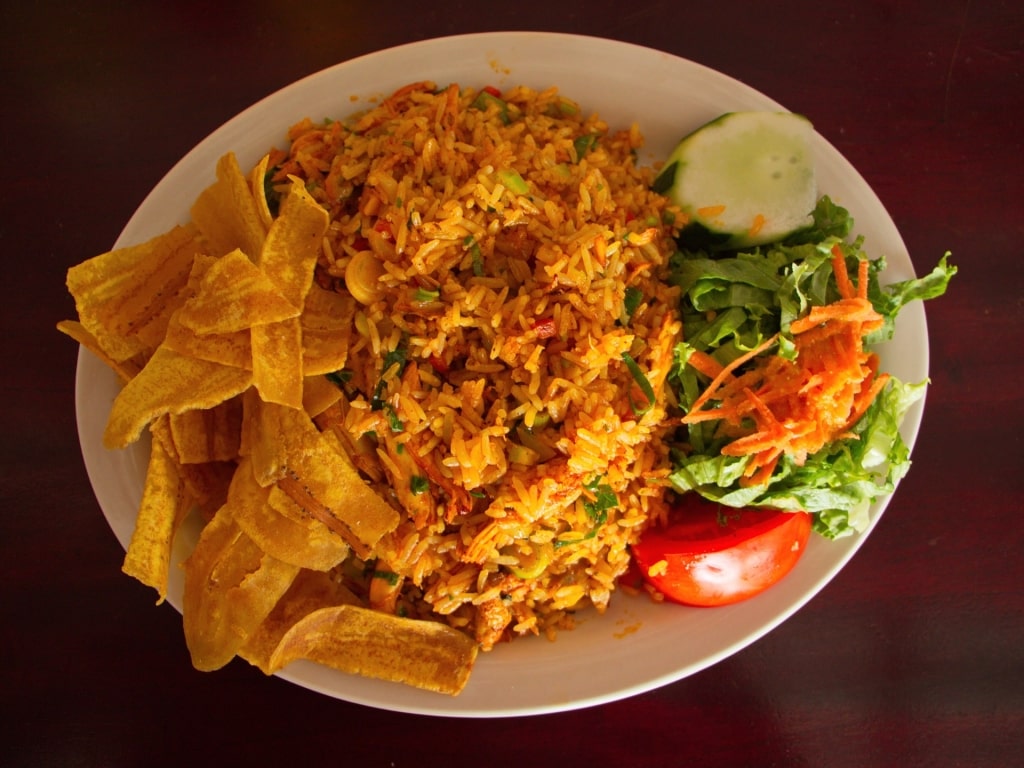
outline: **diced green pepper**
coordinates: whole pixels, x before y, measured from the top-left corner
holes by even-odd
[[[526,182],[520,174],[513,169],[505,169],[497,171],[496,175],[501,183],[508,189],[515,194],[520,195],[525,195],[529,194],[529,188]]]

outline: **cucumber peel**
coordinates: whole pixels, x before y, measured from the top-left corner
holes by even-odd
[[[804,116],[787,112],[730,112],[706,124],[681,139],[652,185],[655,190],[669,197],[690,219],[679,235],[683,247],[729,250],[779,241],[813,223],[812,215],[817,199],[817,187],[812,154],[813,125]]]

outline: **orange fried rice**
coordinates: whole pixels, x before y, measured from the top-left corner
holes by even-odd
[[[519,634],[549,635],[573,625],[574,615],[586,607],[603,610],[630,561],[629,548],[649,522],[665,513],[667,376],[681,331],[677,291],[663,280],[681,215],[649,188],[654,171],[636,162],[643,138],[636,126],[616,131],[553,89],[539,91],[517,86],[504,92],[414,82],[351,120],[297,123],[289,133],[289,148],[271,153],[269,182],[283,189],[296,176],[332,216],[316,279],[346,297],[347,361],[332,377],[346,397],[318,417],[320,428],[337,430],[366,478],[403,512],[401,524],[366,558],[350,557],[337,572],[372,608],[446,622],[472,635],[484,650]]]

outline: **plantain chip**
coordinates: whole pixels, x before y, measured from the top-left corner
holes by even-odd
[[[252,352],[250,332],[248,328],[229,332],[200,334],[192,328],[187,327],[180,322],[181,312],[175,312],[168,322],[164,343],[170,349],[183,355],[238,368],[252,370]],[[189,276],[188,284],[184,292],[186,297],[183,304],[197,296],[201,290],[205,276],[217,261],[217,258],[201,255],[196,258]]]
[[[297,576],[299,568],[268,555],[244,533],[225,505],[203,529],[195,548],[184,564],[183,622],[186,641],[194,668],[204,671],[216,670],[227,664],[264,620]]]
[[[178,462],[182,464],[197,464],[232,461],[237,459],[239,455],[242,415],[242,401],[239,395],[207,409],[193,409],[169,415],[169,429]]]
[[[153,439],[141,502],[132,536],[123,563],[121,571],[158,591],[158,604],[163,602],[166,596],[171,552],[175,533],[191,508],[192,500],[185,484],[179,474],[177,463],[162,439]]]
[[[399,520],[398,512],[362,478],[334,431],[320,432],[306,411],[264,402],[251,391],[242,398],[244,411],[241,454],[251,459],[254,477],[261,486],[275,484],[309,517],[315,518],[339,535],[359,554],[366,555],[382,536],[397,527]]]
[[[315,419],[340,400],[343,396],[342,390],[334,383],[325,376],[319,375],[312,375],[304,377],[303,388],[303,410],[311,419]]]
[[[276,322],[296,317],[300,314],[301,305],[293,305],[274,282],[241,251],[236,249],[215,260],[202,274],[195,294],[186,301],[177,314],[177,322],[200,335],[228,333],[248,329],[255,325]]]
[[[264,243],[255,260],[259,267],[294,307],[301,308],[307,292],[312,284],[315,267],[322,249],[322,242],[329,223],[329,216],[326,210],[309,195],[301,181],[294,179],[281,205],[279,215],[270,228]]]
[[[303,377],[301,327],[297,317],[286,321],[255,326],[251,330],[253,383],[264,400],[298,409],[302,408]]]
[[[268,486],[284,474],[290,436],[299,434],[307,429],[307,417],[303,412],[263,401],[255,389],[250,389],[242,395],[243,416],[239,454],[251,459],[254,475],[261,486]]]
[[[111,357],[100,345],[95,337],[79,321],[63,320],[57,323],[57,329],[76,341],[95,355],[117,374],[122,384],[135,376],[146,362],[139,356],[119,361]]]
[[[381,485],[387,482],[385,473],[379,461],[377,440],[369,435],[353,436],[344,426],[349,406],[348,402],[343,395],[328,406],[314,418],[319,430],[332,432],[344,447],[346,453],[360,472],[374,484]]]
[[[250,460],[243,460],[236,470],[229,490],[227,502],[233,517],[239,526],[256,544],[273,557],[299,567],[319,571],[327,571],[342,562],[350,550],[343,539],[320,522],[307,516],[274,486],[265,488],[256,481]]]
[[[286,471],[277,480],[277,486],[308,514],[324,523],[327,527],[342,536],[360,557],[366,557],[382,536],[396,529],[400,519],[398,512],[363,479],[333,431],[315,433],[301,450],[288,454]]]
[[[271,227],[256,261],[261,271],[292,306],[298,308],[292,317],[253,327],[251,333],[254,383],[264,400],[289,406],[298,409],[302,407],[303,376],[303,328],[298,318],[313,280],[313,275],[329,220],[327,212],[305,190],[301,183],[293,182],[281,206],[280,214]]]
[[[217,510],[226,503],[228,489],[236,467],[235,462],[223,461],[213,461],[199,464],[179,464],[178,471],[195,505],[206,520],[211,520]]]
[[[258,207],[247,180],[241,171],[234,153],[229,152],[220,158],[216,167],[216,181],[202,192],[191,207],[191,217],[207,244],[207,252],[218,257],[238,248],[253,260],[260,252],[267,234]]]
[[[106,355],[117,361],[123,361],[141,354],[150,355],[162,341],[170,316],[184,300],[178,295],[186,285],[195,256],[201,251],[196,230],[193,226],[179,226],[142,244],[115,250],[96,256],[70,268],[67,273],[67,288],[74,298],[80,321]]]
[[[252,372],[190,357],[178,353],[165,346],[160,346],[137,376],[130,380],[115,398],[104,434],[104,443],[109,448],[122,448],[137,440],[146,426],[156,418],[166,413],[180,413],[192,409],[211,408],[246,390],[252,382]]]
[[[250,330],[244,330],[230,333],[199,335],[179,324],[172,318],[164,343],[165,347],[183,356],[242,370],[253,371],[253,356]]]
[[[303,569],[299,573],[289,589],[267,617],[239,650],[240,656],[269,675],[274,673],[270,667],[270,659],[287,631],[299,620],[318,609],[344,604],[361,605],[358,597],[329,573]]]
[[[269,155],[264,155],[251,172],[249,178],[250,189],[255,201],[260,220],[265,229],[269,230],[273,222],[273,218],[267,198],[267,176],[269,160]]]
[[[462,691],[468,680],[478,652],[478,644],[459,630],[438,622],[405,618],[353,605],[339,605],[315,610],[297,621],[283,636],[271,655],[265,669],[272,673],[299,659],[310,660],[345,672],[402,683],[432,691],[454,695]]]
[[[303,354],[303,371],[306,376],[331,373],[341,369],[346,365],[353,317],[355,310],[355,300],[350,296],[326,290],[314,285],[306,295],[304,309],[301,317]]]

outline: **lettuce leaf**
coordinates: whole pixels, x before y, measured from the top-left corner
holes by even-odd
[[[853,219],[826,196],[818,201],[812,226],[781,243],[713,256],[703,251],[680,251],[672,259],[672,281],[682,289],[683,342],[676,348],[670,382],[684,412],[699,396],[708,381],[686,362],[695,349],[711,355],[724,365],[781,331],[778,354],[791,355],[796,351],[786,331],[791,321],[805,314],[810,306],[827,304],[839,298],[831,266],[833,246],[839,244],[854,275],[859,261],[866,259],[861,238],[847,240]],[[853,429],[859,438],[834,442],[799,465],[784,456],[766,484],[749,488],[739,485],[748,458],[722,456],[721,451],[727,440],[717,435],[715,421],[688,425],[682,448],[674,454],[673,486],[680,492],[692,491],[731,507],[766,507],[813,512],[817,532],[831,539],[865,530],[872,501],[891,492],[909,468],[909,451],[898,430],[908,409],[924,397],[927,382],[907,384],[893,378]],[[956,272],[947,252],[926,276],[881,287],[878,277],[885,267],[884,257],[869,261],[869,299],[886,321],[884,326],[866,339],[868,345],[891,338],[897,313],[909,302],[942,296]]]

